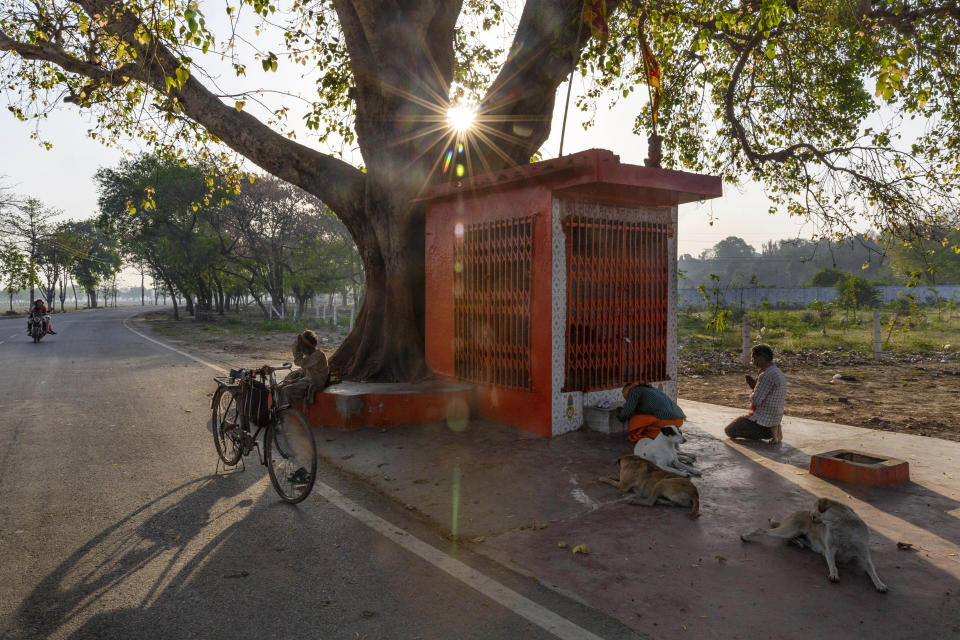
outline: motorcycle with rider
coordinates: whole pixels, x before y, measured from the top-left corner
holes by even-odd
[[[48,334],[57,335],[53,329],[51,317],[47,314],[47,309],[42,300],[38,299],[33,302],[29,311],[28,319],[27,332],[33,339],[34,343],[38,343],[44,335]]]

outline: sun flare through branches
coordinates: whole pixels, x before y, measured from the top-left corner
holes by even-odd
[[[474,175],[517,164],[506,150],[526,143],[544,117],[499,113],[509,107],[509,102],[516,98],[481,104],[455,101],[430,91],[415,93],[407,89],[394,87],[390,91],[411,102],[421,114],[405,116],[409,126],[409,133],[394,139],[392,145],[415,144],[417,161],[425,155],[429,156],[431,165],[418,192],[422,192],[432,181],[456,181]]]
[[[447,123],[457,133],[462,134],[472,127],[477,115],[477,110],[475,106],[463,104],[454,104],[447,110]]]

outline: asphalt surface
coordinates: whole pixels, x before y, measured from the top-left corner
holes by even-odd
[[[322,461],[316,494],[297,507],[279,501],[254,453],[242,472],[216,473],[217,459],[208,426],[214,370],[128,331],[123,321],[144,310],[136,307],[55,315],[57,333],[34,345],[26,334],[23,318],[0,321],[0,638],[419,638],[428,639],[597,637],[632,638],[634,633],[613,619],[534,580],[456,546],[397,503]],[[566,632],[549,631],[543,620],[563,621]],[[375,519],[392,532],[389,536],[368,524]]]

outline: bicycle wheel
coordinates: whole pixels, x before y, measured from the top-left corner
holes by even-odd
[[[277,422],[270,426],[265,436],[265,456],[271,481],[275,489],[283,500],[292,503],[302,502],[312,490],[316,478],[317,454],[315,442],[312,431],[302,414],[294,409],[287,409],[279,412]]]
[[[212,424],[213,437],[218,455],[225,464],[231,466],[236,464],[242,455],[240,418],[237,400],[237,392],[235,388],[221,386],[216,393],[213,403]]]

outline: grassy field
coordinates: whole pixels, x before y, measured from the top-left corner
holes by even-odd
[[[838,350],[873,354],[873,327],[872,310],[861,310],[854,315],[831,309],[820,310],[808,309],[798,310],[764,309],[750,312],[751,343],[770,342],[782,353],[796,353],[804,350],[831,351]],[[882,348],[884,352],[900,355],[932,355],[946,351],[960,351],[960,314],[940,311],[934,308],[919,308],[908,314],[892,309],[881,309],[880,314]],[[693,312],[681,312],[678,334],[681,351],[718,350],[739,349],[742,342],[742,313],[731,312],[725,322],[715,323],[716,314],[707,311]],[[719,323],[721,331],[715,330]]]
[[[960,441],[960,316],[934,308],[880,309],[882,352],[880,359],[874,359],[872,309],[853,314],[827,307],[818,309],[763,309],[750,312],[751,343],[767,342],[773,347],[777,363],[788,379],[787,415]],[[679,383],[680,397],[744,409],[749,404],[750,392],[742,376],[755,370],[739,361],[742,343],[741,314],[730,313],[718,324],[716,312],[681,312],[679,331]]]
[[[751,314],[752,344],[767,340],[774,348],[777,362],[788,377],[787,415],[960,441],[960,318],[928,309],[922,314],[897,315],[896,310],[884,309],[881,315],[884,354],[879,362],[873,358],[871,311],[848,317],[841,311],[761,309]],[[341,313],[337,328],[312,318],[266,321],[252,309],[241,315],[212,316],[211,320],[198,322],[188,317],[175,323],[169,310],[145,314],[143,325],[174,343],[187,345],[215,361],[249,366],[288,360],[292,338],[306,326],[318,331],[322,349],[329,358],[347,335],[349,316]],[[740,362],[741,316],[732,315],[721,333],[708,327],[712,314],[682,312],[680,319],[679,387],[681,398],[745,408],[749,403],[749,391],[742,374],[756,371]],[[840,382],[833,379],[838,373],[845,377]]]
[[[340,314],[336,325],[329,317],[327,321],[309,316],[302,318],[293,318],[264,320],[260,312],[246,312],[239,314],[213,315],[210,320],[197,322],[184,313],[181,322],[152,328],[156,333],[166,336],[179,336],[188,334],[231,335],[262,334],[277,334],[294,335],[308,328],[333,336],[340,334],[346,334],[349,329],[349,314]],[[163,318],[173,317],[169,311],[159,312]]]

